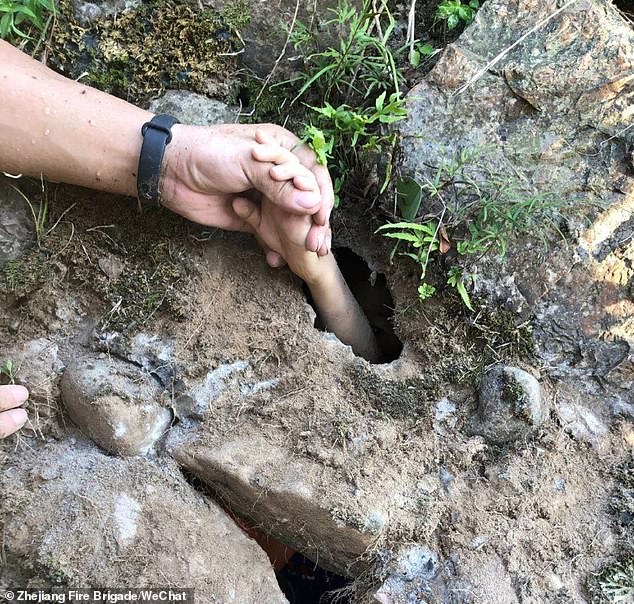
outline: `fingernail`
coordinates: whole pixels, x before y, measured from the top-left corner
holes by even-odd
[[[296,203],[301,207],[307,209],[314,208],[318,204],[320,199],[318,195],[314,193],[309,193],[307,192],[298,194],[296,198]]]
[[[18,385],[11,385],[7,387],[7,390],[13,398],[17,404],[21,404],[27,400],[29,395],[28,391],[24,386]]]
[[[317,249],[318,253],[320,251],[322,247],[324,242],[325,236],[324,234],[320,234],[318,238]]]
[[[16,429],[20,428],[26,423],[27,419],[27,412],[23,409],[12,409],[2,413],[13,423]]]

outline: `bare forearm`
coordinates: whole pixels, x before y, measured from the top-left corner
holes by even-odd
[[[319,281],[308,284],[320,317],[325,327],[336,335],[342,342],[351,346],[356,354],[365,358],[371,362],[380,362],[382,356],[371,327],[364,313],[348,287],[338,267],[334,258],[331,253],[320,261],[328,264],[327,269],[322,272]]]
[[[150,118],[151,114],[124,101],[60,76],[0,40],[0,171],[37,177],[42,175],[49,180],[74,184],[125,195],[136,195],[136,172],[142,139],[140,132],[141,125]]]

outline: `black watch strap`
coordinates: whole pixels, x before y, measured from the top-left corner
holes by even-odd
[[[153,117],[150,121],[143,124],[141,131],[143,139],[139,160],[137,176],[137,190],[138,198],[141,204],[160,208],[160,193],[159,188],[161,173],[161,166],[166,146],[170,143],[172,138],[171,127],[180,122],[175,118],[164,113]]]

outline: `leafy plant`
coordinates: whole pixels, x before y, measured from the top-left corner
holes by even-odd
[[[421,63],[422,59],[429,57],[435,53],[433,46],[427,43],[422,43],[418,42],[414,44],[414,45],[412,50],[410,54],[410,64],[414,67],[418,67]]]
[[[407,244],[409,249],[398,254],[415,260],[421,268],[421,281],[418,291],[420,299],[424,300],[434,294],[436,289],[428,280],[430,263],[447,254],[453,261],[446,274],[446,283],[456,290],[468,310],[474,310],[466,287],[470,280],[468,266],[489,252],[506,255],[510,239],[515,235],[526,232],[542,235],[550,226],[558,232],[557,221],[560,217],[559,210],[566,202],[552,193],[533,193],[525,190],[514,176],[494,174],[486,169],[488,162],[480,150],[464,149],[454,157],[442,160],[430,177],[424,178],[422,183],[410,178],[404,179],[396,186],[397,206],[403,221],[381,226],[377,231],[397,241],[392,253],[392,260],[402,243]],[[420,217],[422,207],[425,213]]]
[[[0,38],[5,39],[10,39],[14,37],[25,39],[30,39],[28,32],[29,28],[33,27],[41,32],[46,28],[46,22],[45,17],[46,13],[55,14],[55,8],[53,0],[0,0]]]
[[[460,0],[443,0],[438,6],[435,15],[440,20],[446,21],[449,30],[456,28],[460,23],[469,24],[473,21],[476,12],[480,6],[479,0],[471,0],[467,3],[464,3]]]
[[[601,593],[607,600],[611,604],[625,604],[634,601],[634,556],[627,561],[609,567],[601,573],[598,578],[598,586]]]
[[[12,359],[7,359],[3,365],[0,365],[0,376],[5,375],[9,380],[10,384],[15,384],[16,379],[17,375],[17,370]]]
[[[373,10],[371,2],[365,1],[361,11],[344,0],[340,0],[337,9],[332,9],[333,17],[325,25],[331,38],[339,38],[339,44],[318,52],[309,52],[316,40],[304,25],[296,26],[292,39],[296,47],[304,53],[306,72],[293,81],[300,85],[292,103],[303,100],[308,111],[302,139],[316,152],[320,163],[328,163],[335,178],[337,192],[343,188],[349,177],[360,166],[359,155],[363,152],[391,152],[395,143],[395,135],[386,131],[386,126],[406,117],[405,103],[400,92],[402,77],[397,68],[395,55],[389,44],[396,24],[384,2],[379,10]],[[382,188],[386,187],[390,174],[387,168]]]

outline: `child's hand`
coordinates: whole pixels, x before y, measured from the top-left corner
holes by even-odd
[[[234,211],[251,226],[263,244],[281,256],[289,265],[292,271],[309,284],[317,282],[326,264],[330,264],[331,258],[321,260],[317,254],[306,250],[305,241],[312,224],[311,216],[294,215],[284,211],[264,197],[259,207],[248,200],[238,199],[234,202]],[[313,174],[299,162],[295,155],[275,142],[265,140],[253,150],[253,157],[257,160],[274,164],[270,172],[273,179],[280,181],[288,181],[289,185],[304,191],[318,191],[318,186]]]

